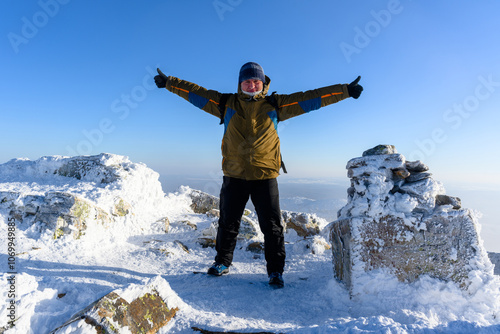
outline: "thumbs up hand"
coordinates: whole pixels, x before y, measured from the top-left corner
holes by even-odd
[[[349,84],[347,88],[348,90],[349,95],[355,99],[359,98],[360,95],[363,90],[363,87],[357,83],[360,81],[361,77],[362,76],[358,76],[354,81]]]
[[[157,68],[158,76],[157,74],[154,78],[156,84],[158,88],[165,88],[168,80],[168,78],[164,73],[163,74],[159,68]]]

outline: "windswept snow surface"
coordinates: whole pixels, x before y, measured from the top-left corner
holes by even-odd
[[[0,191],[13,191],[27,194],[51,191],[67,191],[94,201],[98,206],[107,207],[108,200],[119,193],[122,198],[137,198],[137,190],[143,191],[142,197],[151,199],[151,205],[144,204],[137,212],[150,212],[139,217],[127,218],[112,227],[92,226],[78,241],[67,235],[54,241],[52,232],[42,226],[17,224],[15,237],[16,259],[16,326],[5,333],[44,334],[60,326],[74,314],[113,290],[130,288],[137,293],[143,286],[152,282],[158,286],[162,295],[169,295],[176,301],[179,310],[173,321],[158,333],[193,333],[192,326],[215,331],[295,333],[500,333],[500,284],[498,277],[478,274],[467,291],[460,290],[456,285],[425,277],[411,285],[403,284],[381,271],[374,271],[366,276],[365,291],[351,299],[345,287],[333,278],[331,252],[320,247],[308,247],[310,240],[301,240],[293,230],[286,234],[287,263],[284,276],[286,288],[275,290],[268,287],[263,256],[246,251],[244,241],[238,244],[230,274],[220,277],[213,277],[192,272],[205,272],[215,256],[214,249],[202,247],[195,241],[214,219],[205,215],[195,214],[190,210],[189,188],[182,187],[176,193],[158,194],[158,188],[141,186],[157,176],[142,164],[128,164],[135,176],[132,183],[101,185],[94,180],[82,180],[44,173],[41,164],[53,164],[52,169],[58,166],[57,158],[37,160],[36,168],[20,170],[19,165],[26,166],[20,159],[0,166]],[[6,326],[8,321],[9,282],[7,246],[8,212],[0,211],[1,264],[3,273],[1,283],[0,328]],[[63,333],[96,333],[89,326],[77,321]],[[171,224],[168,234],[157,218],[169,217]],[[185,224],[186,219],[198,226],[196,231]],[[326,228],[318,238],[327,239]],[[179,242],[188,247],[189,253],[183,250]],[[123,159],[115,163],[130,163]],[[299,204],[294,211],[302,211]]]

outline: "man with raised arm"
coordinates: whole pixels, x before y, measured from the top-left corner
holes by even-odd
[[[284,287],[283,276],[285,257],[284,229],[281,220],[277,179],[282,164],[280,150],[280,142],[277,131],[277,123],[340,101],[349,97],[358,98],[364,88],[358,84],[360,77],[349,84],[339,84],[292,94],[276,94],[268,95],[270,80],[264,73],[263,68],[255,62],[248,62],[241,67],[238,80],[238,93],[230,95],[207,89],[190,82],[171,76],[166,76],[158,68],[158,75],[154,78],[157,86],[168,90],[180,96],[199,108],[219,118],[224,126],[224,134],[222,140],[222,159],[223,181],[220,196],[220,215],[216,241],[216,253],[215,262],[208,270],[208,274],[218,276],[228,273],[232,261],[241,219],[249,197],[252,201],[257,214],[260,228],[264,236],[264,248],[269,284],[274,287]]]

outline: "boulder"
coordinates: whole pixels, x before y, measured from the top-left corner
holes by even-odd
[[[259,227],[258,223],[249,217],[245,216],[242,216],[241,219],[239,231],[237,238],[240,240],[248,240],[256,238],[260,238],[262,234]],[[216,237],[218,228],[218,220],[214,220],[209,227],[202,231],[202,237],[199,238],[199,243],[203,245],[209,245],[212,243],[206,240],[212,240],[215,242]]]
[[[112,210],[112,215],[122,217],[127,215],[132,212],[132,206],[123,199],[119,197],[117,197],[114,202],[114,204]]]
[[[260,232],[260,228],[257,222],[247,216],[242,216],[238,237],[240,239],[245,239],[247,240],[252,239],[259,236]]]
[[[429,170],[429,167],[423,163],[419,160],[415,161],[406,161],[405,166],[408,171],[416,173],[425,172]]]
[[[436,205],[451,205],[453,209],[457,210],[461,208],[461,202],[460,198],[456,197],[449,196],[445,195],[437,195],[436,198]]]
[[[195,213],[201,214],[205,214],[209,212],[213,212],[212,210],[219,210],[219,198],[217,197],[201,191],[191,189],[188,194],[192,201],[191,208]]]
[[[183,189],[187,194],[191,200],[191,204],[190,206],[194,213],[202,214],[206,214],[210,216],[220,217],[219,206],[220,201],[218,197],[206,193],[199,190],[191,189],[188,187],[183,187]],[[248,216],[253,212],[245,208],[243,215]]]
[[[310,237],[319,234],[323,225],[322,220],[314,214],[293,212],[282,210],[282,218],[285,224],[287,230],[294,230],[299,236],[304,237]]]
[[[196,224],[191,222],[192,221],[187,220],[183,220],[179,222],[182,223],[180,224],[187,226],[191,229],[193,230],[197,230],[197,228],[198,228]]]
[[[254,253],[263,254],[264,252],[264,243],[262,242],[253,242],[249,244],[248,243],[246,250],[251,252]]]
[[[215,237],[205,236],[204,237],[200,237],[197,239],[197,243],[201,245],[204,248],[209,248],[207,247],[214,248],[215,248],[216,241]]]
[[[109,293],[76,314],[63,325],[52,331],[51,334],[68,333],[83,327],[92,328],[98,333],[115,333],[152,334],[156,333],[173,319],[181,304],[180,300],[171,289],[167,282],[160,277],[158,277],[148,282],[143,286],[133,284],[122,290],[116,290]]]
[[[403,155],[394,153],[386,154],[384,150],[368,150],[376,153],[351,160],[347,163],[348,175],[351,179],[351,186],[348,191],[348,203],[338,211],[338,219],[331,224],[330,235],[332,246],[335,277],[346,284],[351,293],[362,286],[363,276],[373,270],[382,270],[396,276],[399,281],[410,283],[425,275],[448,281],[453,281],[466,290],[472,281],[469,275],[474,269],[487,273],[492,267],[480,240],[477,219],[472,210],[462,209],[459,198],[445,195],[445,190],[441,183],[433,179],[426,166],[420,162],[407,162]]]

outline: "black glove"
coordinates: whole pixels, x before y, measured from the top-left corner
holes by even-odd
[[[363,87],[357,83],[360,81],[361,77],[359,75],[354,81],[349,84],[347,88],[348,90],[349,95],[355,99],[359,98],[360,95],[363,90]]]
[[[164,73],[163,74],[159,68],[157,68],[157,72],[160,74],[154,77],[154,79],[156,84],[158,88],[165,88],[168,80],[168,78]]]

